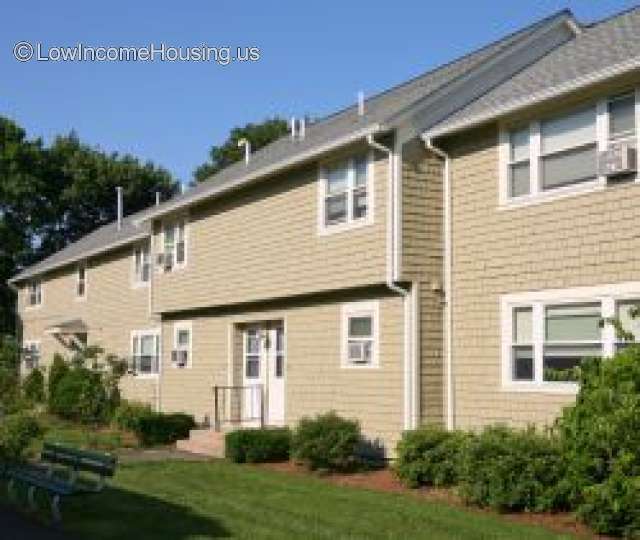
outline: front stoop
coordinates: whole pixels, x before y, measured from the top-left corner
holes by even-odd
[[[225,458],[225,433],[222,431],[216,431],[212,429],[194,429],[190,431],[189,439],[180,440],[176,442],[176,449],[195,454],[218,458]]]

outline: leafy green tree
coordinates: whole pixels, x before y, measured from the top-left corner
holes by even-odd
[[[275,117],[256,124],[250,123],[242,127],[236,127],[231,130],[227,139],[221,146],[211,146],[209,160],[195,169],[194,174],[195,182],[202,182],[212,175],[226,167],[244,158],[244,149],[238,146],[238,141],[244,138],[250,142],[252,152],[259,150],[288,132],[288,122],[281,118]]]

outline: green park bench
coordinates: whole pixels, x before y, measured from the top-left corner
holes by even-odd
[[[75,495],[101,492],[104,487],[106,479],[114,476],[118,459],[114,456],[92,451],[81,450],[54,443],[45,443],[42,450],[39,463],[9,467],[5,472],[8,482],[8,491],[11,498],[16,499],[15,487],[17,483],[23,485],[27,488],[27,497],[29,506],[32,510],[36,509],[35,495],[37,490],[45,491],[50,496],[52,517],[55,522],[61,522],[60,503],[62,498]]]

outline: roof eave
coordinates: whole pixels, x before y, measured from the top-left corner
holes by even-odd
[[[452,135],[460,132],[489,122],[534,105],[560,97],[585,87],[600,83],[640,68],[640,55],[628,60],[591,73],[568,82],[560,84],[530,95],[525,99],[515,100],[498,109],[485,113],[479,114],[469,119],[448,125],[445,124],[441,129],[437,127],[424,131],[421,136],[425,139],[433,139],[447,135]]]
[[[369,135],[383,131],[382,124],[375,123],[328,143],[322,144],[292,157],[267,166],[240,177],[233,181],[218,187],[205,191],[197,196],[183,201],[178,201],[172,204],[170,201],[162,205],[156,210],[148,213],[134,222],[135,226],[153,219],[163,216],[205,200],[213,198],[245,185],[251,182],[305,162],[328,152],[350,144]]]

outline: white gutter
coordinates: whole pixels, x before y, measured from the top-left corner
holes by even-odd
[[[446,403],[447,429],[451,430],[455,429],[455,403],[452,352],[453,335],[452,322],[452,266],[451,199],[450,156],[443,150],[434,146],[431,139],[425,135],[421,135],[426,147],[444,160],[443,183],[444,229],[444,263],[443,267],[445,302],[445,331],[443,347],[446,352]]]
[[[587,86],[599,83],[634,70],[640,68],[640,56],[632,58],[590,73],[561,84],[530,94],[525,98],[512,101],[502,106],[487,112],[478,113],[468,119],[448,124],[444,123],[443,127],[429,130],[422,135],[425,140],[455,133],[490,121],[494,119],[551,99],[560,97]]]
[[[156,209],[135,220],[133,224],[137,225],[172,212],[184,207],[225,193],[241,186],[249,182],[269,175],[311,159],[340,147],[344,146],[381,131],[382,127],[376,123],[354,132],[345,136],[315,147],[305,152],[298,153],[294,156],[256,170],[227,183],[201,192],[191,197],[186,196],[174,202],[168,201]]]
[[[403,381],[404,393],[403,423],[404,429],[414,429],[417,425],[417,412],[418,392],[416,392],[417,372],[417,357],[414,353],[414,346],[417,342],[417,327],[415,323],[417,306],[416,293],[417,287],[414,283],[409,291],[395,283],[399,273],[398,249],[400,240],[399,225],[396,220],[399,213],[399,199],[397,190],[398,178],[398,152],[375,141],[374,134],[369,134],[366,139],[369,146],[386,154],[388,158],[387,210],[386,231],[387,254],[386,263],[386,286],[392,291],[402,297],[404,309],[403,367],[404,375]]]

